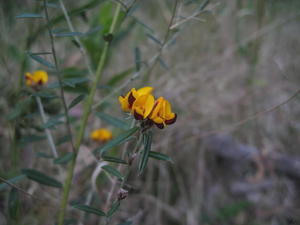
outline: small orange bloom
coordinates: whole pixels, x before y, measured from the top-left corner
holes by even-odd
[[[25,75],[26,85],[31,87],[40,86],[46,84],[48,81],[48,75],[46,71],[41,70],[37,70],[32,74],[28,72]]]
[[[143,95],[138,97],[134,102],[132,106],[132,110],[131,112],[134,116],[136,120],[142,120],[147,118],[151,112],[154,106],[155,101],[154,97],[150,94],[146,95]]]
[[[129,92],[124,96],[119,96],[119,101],[121,105],[122,110],[128,112],[130,112],[132,108],[133,103],[137,100],[136,99],[140,97],[140,96],[147,95],[151,94],[153,89],[152,87],[144,87],[137,90],[134,88],[132,88],[130,92]]]
[[[163,129],[166,125],[170,125],[176,122],[177,116],[177,114],[172,112],[171,105],[167,100],[162,97],[159,97],[156,101],[153,110],[150,115],[149,118],[150,120],[156,124],[158,128]]]
[[[156,100],[152,94],[153,87],[144,87],[137,90],[134,88],[124,96],[119,96],[119,101],[123,110],[132,114],[136,120],[144,120],[142,124],[148,124],[148,126],[153,126],[151,125],[156,124],[158,128],[163,129],[167,125],[175,123],[177,118],[177,113],[172,112],[171,105],[167,100],[161,97]],[[149,123],[143,123],[147,121]]]
[[[108,141],[112,139],[112,132],[110,130],[103,128],[102,129],[98,129],[91,132],[90,134],[90,138],[95,141],[104,142]]]

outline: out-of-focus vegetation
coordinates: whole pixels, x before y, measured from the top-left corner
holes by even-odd
[[[71,129],[74,133],[78,131],[83,109],[83,101],[87,98],[101,54],[107,41],[111,41],[102,76],[97,87],[92,113],[89,118],[75,169],[65,224],[137,224],[240,225],[300,225],[299,176],[292,177],[278,172],[270,155],[279,154],[288,159],[299,159],[300,104],[298,95],[300,86],[300,1],[266,0],[243,1],[239,0],[153,0],[123,1],[93,0],[63,1],[76,31],[70,31],[58,1],[48,1],[50,20],[48,25],[44,15],[43,0],[0,1],[0,80],[0,113],[0,141],[1,145],[0,162],[0,224],[56,224],[62,190],[58,188],[64,182],[67,165],[72,158],[70,140],[65,127],[64,109],[53,63],[47,24],[53,33],[59,68],[62,77],[70,118]],[[130,126],[130,119],[120,111],[118,96],[127,93],[131,87],[153,86],[157,96],[164,96],[172,102],[173,111],[177,113],[178,119],[176,123],[162,130],[154,128],[152,150],[164,155],[156,155],[161,161],[150,157],[147,168],[141,176],[135,163],[126,183],[126,188],[129,192],[112,218],[108,221],[94,214],[84,213],[70,205],[88,203],[97,209],[106,211],[117,190],[110,188],[119,183],[113,178],[120,175],[114,171],[97,174],[95,160],[91,152],[100,145],[89,139],[90,132],[101,127],[111,129],[115,138]],[[221,157],[210,149],[209,138],[220,135],[227,135],[257,151],[259,157],[251,159],[252,163],[245,163],[243,157],[236,160]],[[24,85],[24,73],[45,68],[51,77],[46,89],[36,95],[42,99],[45,112],[50,119],[43,125],[36,101],[28,97],[32,91]],[[59,155],[67,157],[56,161],[52,158],[44,128],[51,130]],[[111,37],[109,31],[116,6],[122,2],[122,11],[117,23],[117,32]],[[37,170],[56,179],[36,182],[29,168]],[[115,147],[110,151],[115,158],[122,155],[122,147]],[[80,40],[88,60],[82,55],[76,37]],[[8,180],[20,189],[5,185],[3,179]],[[224,151],[231,148],[230,144],[218,147]],[[290,160],[278,162],[285,168]],[[52,187],[42,186],[40,182],[45,182]],[[291,165],[291,171],[298,165]]]

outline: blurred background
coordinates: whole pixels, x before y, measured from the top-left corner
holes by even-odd
[[[156,97],[164,96],[172,103],[172,109],[179,116],[176,123],[161,130],[155,128],[152,149],[168,155],[173,162],[167,162],[150,159],[146,172],[141,176],[134,171],[127,182],[130,187],[129,195],[122,203],[120,210],[113,218],[111,224],[212,225],[300,225],[300,165],[299,151],[300,107],[299,99],[300,77],[300,0],[266,0],[210,0],[139,0],[135,1],[124,1],[124,11],[131,7],[113,40],[103,76],[99,84],[95,101],[97,110],[128,122],[127,116],[122,114],[117,97],[128,92],[133,87],[153,86]],[[1,114],[0,123],[0,174],[2,178],[8,179],[18,175],[21,168],[34,168],[46,172],[60,180],[64,175],[42,152],[48,152],[47,142],[39,137],[44,133],[35,103],[23,97],[23,73],[39,69],[46,69],[50,75],[49,92],[58,95],[55,73],[32,59],[31,53],[50,51],[51,46],[44,18],[15,18],[22,13],[43,13],[43,1],[35,0],[0,1],[0,50],[0,110]],[[107,33],[117,1],[93,0],[64,1],[64,2],[88,56],[92,70],[96,68],[104,42],[102,36]],[[0,188],[0,224],[53,224],[55,220],[60,196],[59,191],[22,179],[16,184],[42,200],[36,200],[21,194],[18,223],[9,223],[9,188]],[[74,84],[65,88],[68,104],[77,97],[87,93],[89,81],[88,71],[73,35],[69,37],[57,35],[54,40],[60,68],[65,78],[73,78]],[[89,120],[88,128],[78,161],[70,200],[84,202],[89,194],[90,181],[95,164],[90,152],[98,145],[89,140],[89,132],[100,127],[109,128],[116,137],[120,131],[93,113]],[[53,32],[61,33],[69,30],[58,2],[49,1],[50,26]],[[93,206],[102,208],[110,188],[110,180],[101,173],[97,180],[97,191],[91,195]],[[62,112],[61,100],[44,97],[43,101],[46,112],[50,118],[58,118]],[[83,215],[69,208],[69,224],[100,224],[98,217]],[[63,126],[56,124],[52,128],[59,152],[70,152]],[[81,103],[71,109],[72,127],[76,132],[82,108]],[[51,61],[51,55],[42,55],[44,59]],[[114,149],[114,154],[118,155],[122,147]]]

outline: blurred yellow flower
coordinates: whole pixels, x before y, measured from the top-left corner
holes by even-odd
[[[167,100],[162,97],[159,97],[156,101],[153,110],[150,115],[149,118],[150,120],[156,124],[158,128],[162,129],[167,125],[169,125],[175,123],[177,118],[177,114],[172,112],[171,105]]]
[[[90,134],[90,138],[95,141],[104,142],[108,141],[112,139],[112,132],[110,130],[103,128],[102,129],[98,129],[91,132]]]
[[[153,89],[152,87],[144,87],[137,90],[134,88],[132,88],[130,92],[129,92],[124,96],[119,96],[119,101],[121,105],[122,110],[128,112],[130,112],[134,103],[140,96],[147,95],[151,94]]]
[[[25,75],[26,85],[28,86],[32,86],[43,85],[47,83],[48,81],[48,75],[46,71],[41,70],[37,70],[32,74],[28,72]]]

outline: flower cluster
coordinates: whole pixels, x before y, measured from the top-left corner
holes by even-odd
[[[111,140],[112,138],[112,132],[110,130],[103,128],[102,129],[98,129],[91,132],[90,134],[90,138],[95,141],[101,142],[105,142]]]
[[[151,87],[144,87],[137,90],[134,88],[124,96],[119,96],[119,101],[121,105],[122,110],[126,112],[130,112],[136,120],[145,120],[150,121],[155,124],[158,128],[163,129],[167,125],[175,123],[177,117],[176,113],[172,112],[171,105],[167,100],[160,96],[156,101],[152,94],[153,88]]]
[[[32,74],[28,72],[25,74],[25,78],[26,84],[27,86],[34,87],[41,86],[47,83],[48,81],[48,75],[46,71],[40,70],[38,70],[32,73]]]

